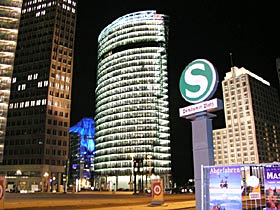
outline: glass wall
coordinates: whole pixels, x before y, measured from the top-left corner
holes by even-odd
[[[166,175],[171,173],[171,162],[170,139],[169,116],[168,93],[167,58],[168,40],[168,16],[156,13],[156,11],[139,11],[141,12],[132,13],[119,18],[106,27],[100,34],[98,40],[98,63],[96,95],[96,108],[95,112],[96,134],[95,174],[102,176],[121,176],[125,175],[129,177],[133,175],[133,160],[143,158],[143,175],[148,179],[152,174],[159,175]]]
[[[21,12],[22,0],[1,0],[0,5],[0,163],[2,163],[3,159],[4,142],[6,127],[6,122],[10,92],[11,80],[13,69],[14,61],[17,39],[18,31],[20,16]]]

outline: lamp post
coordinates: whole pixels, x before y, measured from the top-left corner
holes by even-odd
[[[140,166],[139,170],[141,175],[141,179],[140,192],[143,193],[143,166]]]
[[[43,189],[42,190],[46,192],[48,192],[49,186],[49,178],[48,180],[49,176],[49,173],[47,172],[45,172],[43,176],[44,178],[43,187],[42,185]]]
[[[136,158],[133,160],[133,164],[134,178],[134,193],[136,193],[137,178],[137,174],[142,176],[141,177],[141,178],[139,182],[140,182],[138,186],[140,192],[143,192],[143,168],[144,170],[143,165],[143,158]]]
[[[18,179],[17,183],[18,181],[17,185],[17,189],[14,189],[17,191],[15,192],[20,191],[21,187],[20,186],[20,176],[22,175],[22,171],[19,169],[18,169],[15,174],[18,178]]]
[[[148,176],[149,186],[146,187],[149,188],[147,187],[151,188],[151,177],[152,165],[151,158],[152,160],[152,156],[150,153],[148,156],[147,154],[149,169]]]
[[[69,160],[68,158],[66,163],[65,170],[65,177],[63,178],[64,184],[64,193],[67,193],[68,183],[69,169]]]
[[[136,182],[138,168],[137,167],[136,163],[137,163],[135,159],[133,161],[133,166],[134,180],[134,194],[136,194],[136,188],[137,180]]]

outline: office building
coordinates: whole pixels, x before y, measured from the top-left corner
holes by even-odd
[[[2,169],[7,175],[7,181],[11,183],[16,183],[21,190],[37,189],[42,190],[49,191],[51,186],[51,191],[56,191],[60,190],[62,175],[65,171],[65,167],[68,155],[70,121],[72,80],[73,66],[74,44],[76,20],[76,0],[23,0],[13,74],[11,84],[11,89],[4,150],[4,156]]]
[[[230,72],[228,72],[222,82],[226,128],[214,130],[213,133],[214,157],[216,165],[249,164],[265,163],[280,162],[280,132],[279,134],[280,126],[279,97],[276,88],[271,87],[270,83],[253,73],[243,68],[232,67]]]
[[[0,2],[0,163],[2,163],[3,159],[4,143],[6,128],[8,105],[10,94],[10,90],[13,68],[17,39],[21,10],[22,0],[4,0]]]
[[[156,13],[155,10],[141,11],[125,15],[117,19],[103,29],[98,38],[98,63],[97,76],[95,121],[96,125],[96,150],[94,162],[96,180],[100,180],[98,188],[130,189],[137,184],[137,191],[147,187],[152,175],[163,177],[166,186],[171,172],[171,159],[169,118],[167,60],[168,34],[168,16]]]
[[[75,186],[77,191],[84,189],[90,189],[93,185],[93,176],[94,168],[93,164],[95,147],[94,137],[95,131],[94,122],[92,118],[84,118],[69,129],[70,140],[70,144],[68,172],[68,181],[69,185]]]

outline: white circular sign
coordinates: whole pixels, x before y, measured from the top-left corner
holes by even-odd
[[[154,194],[156,195],[160,195],[161,193],[161,186],[159,185],[155,185],[153,189]]]
[[[179,85],[180,91],[182,95],[185,100],[191,103],[198,103],[207,100],[212,97],[216,90],[218,82],[218,75],[216,70],[214,66],[208,61],[204,59],[198,59],[193,61],[184,69],[184,70],[181,76]]]

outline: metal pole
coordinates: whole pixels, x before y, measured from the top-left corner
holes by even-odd
[[[136,174],[135,167],[133,171],[134,171],[134,194],[136,194]]]
[[[64,189],[64,193],[67,193],[68,183],[69,169],[69,159],[67,159],[66,166],[66,177]]]
[[[201,202],[201,210],[205,209],[204,208],[204,201],[203,197],[204,193],[204,186],[203,188],[204,184],[204,175],[203,171],[204,173],[203,169],[203,165],[201,165],[201,199],[202,197]]]

